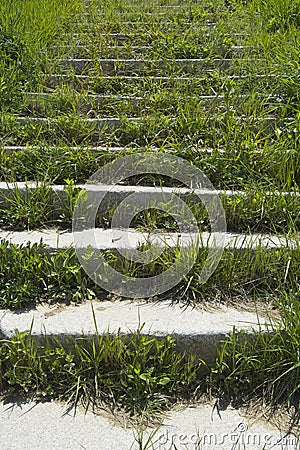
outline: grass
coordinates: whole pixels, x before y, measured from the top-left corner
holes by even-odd
[[[138,441],[143,442],[143,420],[151,418],[180,401],[195,400],[195,391],[204,392],[208,388],[215,394],[229,396],[233,401],[237,398],[245,400],[253,399],[253,394],[271,408],[271,412],[280,405],[287,408],[295,424],[299,421],[299,307],[297,297],[283,297],[280,308],[281,316],[279,322],[269,319],[268,334],[263,326],[250,340],[243,332],[233,332],[219,350],[215,365],[211,369],[206,381],[198,371],[199,365],[195,357],[176,352],[176,340],[169,336],[159,339],[143,335],[142,328],[128,336],[106,334],[100,336],[96,328],[94,337],[65,338],[63,342],[59,341],[54,337],[43,337],[37,341],[31,334],[31,330],[20,333],[17,329],[12,340],[0,340],[0,392],[7,398],[18,395],[25,399],[33,398],[45,401],[55,398],[65,401],[72,406],[82,403],[88,408],[108,407],[112,411],[123,411],[139,422]]]
[[[271,320],[267,330],[262,326],[260,331],[256,332],[252,340],[245,339],[245,333],[234,330],[223,345],[219,352],[215,367],[211,370],[210,381],[212,386],[216,387],[224,394],[244,402],[254,398],[262,400],[274,412],[278,405],[285,405],[297,423],[299,421],[300,401],[300,393],[299,376],[300,364],[299,360],[300,322],[299,299],[298,295],[286,294],[281,299],[279,305],[280,321]]]
[[[229,231],[284,233],[286,239],[299,231],[299,93],[299,0],[185,2],[176,13],[166,10],[159,16],[158,2],[114,1],[91,0],[88,17],[83,1],[29,0],[25,2],[4,0],[0,6],[0,83],[1,117],[0,181],[38,181],[37,191],[13,189],[1,204],[0,225],[8,230],[69,227],[77,191],[75,185],[86,181],[99,167],[125,154],[153,150],[175,153],[204,171],[218,189],[240,189],[246,193],[222,197]],[[222,302],[258,300],[273,301],[281,316],[280,324],[272,323],[269,334],[257,333],[253,341],[245,341],[243,334],[234,332],[223,346],[210,376],[210,384],[215,392],[248,398],[252,391],[273,406],[282,403],[299,410],[299,247],[289,248],[236,251],[226,250],[216,271],[206,284],[202,285],[199,278],[205,255],[201,252],[193,269],[177,288],[165,294],[179,302]],[[121,336],[89,341],[84,337],[75,342],[71,354],[61,343],[49,341],[39,348],[30,334],[18,334],[12,342],[1,342],[0,378],[3,392],[21,392],[41,398],[62,397],[73,402],[106,402],[137,414],[158,409],[189,391],[194,382],[195,371],[174,350],[173,339],[161,342],[137,335],[127,345]],[[85,274],[71,249],[50,254],[42,244],[17,246],[1,241],[0,248],[0,306],[6,308],[32,306],[40,302],[76,302],[105,295]],[[141,267],[107,252],[109,262],[129,275],[149,275],[159,273],[172,263],[176,251],[165,251],[155,263]],[[133,225],[145,230],[156,228],[176,230],[176,225],[169,215],[151,209],[135,218]],[[106,76],[98,60],[113,57],[119,59],[146,57],[150,62],[124,76],[124,63],[116,62],[113,75]],[[80,77],[73,68],[59,60],[81,55],[92,59],[82,71],[91,78]],[[174,59],[204,57],[208,70],[175,67]],[[117,117],[121,120],[116,129],[100,128],[86,118]],[[59,203],[50,188],[51,184],[65,184],[64,201]],[[201,229],[209,229],[205,210],[194,207]],[[213,58],[232,58],[232,66],[224,70],[214,66]],[[114,205],[97,219],[100,226],[109,226]],[[129,182],[152,184],[158,181],[149,177]],[[16,150],[6,149],[8,145],[25,146]],[[115,146],[125,147],[118,152],[110,151]],[[216,96],[208,101],[202,95]],[[135,122],[129,121],[128,117],[140,118]],[[44,95],[29,95],[33,90]],[[176,369],[184,375],[178,379]],[[106,148],[93,150],[92,145]]]
[[[102,142],[103,148],[98,149],[86,147],[86,142],[75,148],[71,145],[67,145],[61,140],[53,147],[49,143],[36,141],[34,146],[25,146],[18,149],[10,150],[0,149],[0,181],[34,181],[63,184],[65,179],[70,179],[77,183],[84,183],[94,172],[107,163],[119,157],[136,152],[143,152],[156,150],[162,152],[170,152],[187,160],[192,160],[194,165],[204,171],[217,189],[229,189],[246,190],[256,185],[260,189],[285,191],[297,190],[300,178],[299,171],[299,155],[295,141],[280,135],[276,142],[258,147],[252,142],[236,142],[231,145],[206,150],[200,142],[194,146],[190,141],[185,144],[176,142],[171,145],[166,142],[158,149],[152,147],[151,144],[141,147],[134,145],[129,145],[118,151],[111,150],[118,142]]]
[[[0,341],[0,391],[3,396],[17,395],[27,398],[37,398],[44,401],[55,398],[66,401],[73,406],[82,403],[86,406],[101,407],[105,406],[113,410],[122,410],[130,415],[136,420],[142,416],[147,417],[152,416],[182,399],[190,398],[196,385],[197,373],[197,364],[194,358],[178,353],[175,348],[176,342],[170,335],[160,340],[146,336],[139,330],[130,337],[119,334],[112,336],[108,333],[103,336],[97,334],[92,339],[84,336],[74,339],[69,338],[63,343],[52,337],[44,339],[43,343],[37,343],[30,332],[17,333],[11,341],[4,340]]]
[[[65,179],[63,187],[57,192],[53,191],[54,186],[44,183],[37,184],[36,188],[26,187],[22,188],[16,183],[0,192],[0,224],[2,229],[14,231],[29,230],[44,228],[72,229],[72,218],[76,201],[81,190],[69,179]],[[229,232],[276,233],[293,236],[300,228],[299,204],[300,200],[298,191],[285,193],[273,190],[266,193],[264,188],[245,186],[243,191],[230,195],[220,193],[220,197],[226,216],[227,229]],[[171,199],[167,199],[159,204],[149,202],[147,210],[133,214],[133,219],[130,225],[131,229],[156,230],[175,232],[179,231],[177,222],[180,218],[178,212],[174,213],[174,206]],[[207,211],[204,206],[192,195],[181,195],[181,197],[191,210],[196,220],[200,231],[210,231],[211,227]],[[105,210],[100,209],[96,215],[95,226],[99,228],[110,228],[112,218],[121,198],[117,201],[108,198],[105,204]],[[135,183],[149,184],[153,181],[153,177],[149,177],[149,182],[146,177],[141,180],[136,179]],[[190,225],[187,221],[184,225],[186,232],[190,231]],[[181,214],[184,218],[184,209]]]
[[[0,30],[0,47],[1,69],[1,79],[0,77],[1,94],[0,98],[1,104],[1,109],[10,106],[19,104],[19,101],[22,96],[22,91],[33,87],[37,76],[37,65],[29,51],[29,49],[22,37],[15,32],[6,32],[2,27]]]
[[[261,247],[255,250],[248,249],[242,252],[228,249],[224,252],[221,260],[215,272],[205,284],[201,283],[201,270],[208,254],[205,250],[200,251],[193,268],[177,286],[169,292],[164,293],[160,298],[171,298],[175,301],[195,304],[201,302],[216,304],[227,302],[240,303],[241,298],[245,304],[257,300],[277,304],[276,299],[284,293],[298,295],[299,291],[299,278],[297,274],[297,268],[299,264],[299,248],[293,249],[283,247],[266,251]],[[77,258],[73,249],[60,250],[53,254],[49,254],[43,244],[33,245],[26,244],[19,246],[2,241],[0,247],[0,307],[14,309],[26,306],[33,306],[41,302],[53,303],[58,302],[62,303],[79,302],[96,297],[100,299],[107,295],[104,290],[100,289],[85,273]],[[107,262],[114,268],[129,276],[149,277],[160,273],[168,268],[176,258],[180,249],[176,248],[172,250],[165,250],[160,257],[152,263],[143,265],[135,264],[111,251],[106,251],[104,255]],[[92,252],[90,255],[97,264],[97,255]]]
[[[60,251],[52,255],[45,252],[45,247],[42,243],[33,245],[25,244],[20,247],[9,243],[3,240],[0,245],[1,261],[0,278],[1,308],[19,308],[42,301],[51,302],[61,302],[67,304],[71,302],[76,302],[95,297],[96,291],[100,297],[99,289],[91,283],[80,266],[74,252],[69,250]]]
[[[76,199],[79,191],[70,180],[66,179],[64,187],[60,194],[56,193],[45,183],[38,184],[33,189],[27,186],[23,189],[19,188],[16,184],[12,187],[7,189],[7,193],[0,195],[1,202],[0,211],[0,224],[3,229],[16,231],[50,227],[71,228],[72,216]]]
[[[75,15],[79,13],[81,9],[81,3],[76,0],[60,2],[56,0],[46,0],[39,2],[36,0],[31,0],[25,3],[20,0],[12,3],[8,0],[4,0],[1,4],[0,9],[0,41],[1,75],[0,81],[1,85],[1,110],[8,111],[12,106],[16,107],[21,104],[23,92],[31,90],[38,85],[39,74],[47,59],[47,49],[50,43],[63,32],[63,28],[70,20],[70,13]]]

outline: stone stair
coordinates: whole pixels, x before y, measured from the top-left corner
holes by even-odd
[[[97,103],[100,111],[104,104],[108,104],[112,101],[125,100],[134,103],[137,109],[139,103],[147,103],[147,96],[134,96],[127,92],[126,84],[150,82],[154,90],[158,82],[171,89],[173,83],[178,81],[183,85],[194,85],[193,99],[220,108],[226,97],[221,93],[212,95],[210,90],[205,87],[201,92],[201,82],[206,80],[212,71],[225,71],[219,76],[229,79],[241,80],[248,79],[253,82],[254,78],[269,78],[272,74],[266,73],[247,74],[248,64],[263,65],[264,59],[251,56],[252,50],[250,46],[239,44],[229,47],[223,57],[183,59],[147,59],[146,55],[155,48],[155,41],[142,43],[136,46],[132,45],[136,37],[136,32],[140,27],[140,21],[122,19],[118,26],[125,32],[99,32],[105,25],[104,13],[102,22],[93,22],[93,13],[89,13],[89,2],[86,2],[86,13],[82,18],[82,22],[74,22],[72,39],[75,39],[75,45],[69,48],[87,53],[93,53],[93,57],[55,57],[55,64],[60,73],[44,73],[44,84],[52,87],[59,86],[62,82],[75,89],[79,83],[86,102]],[[0,237],[13,243],[21,244],[26,242],[35,243],[43,240],[51,250],[66,248],[72,245],[72,233],[67,230],[2,231]],[[186,15],[189,9],[181,5],[158,5],[153,12],[144,12],[143,17],[146,26],[172,26],[175,15],[181,18],[183,26],[199,27],[197,20],[189,19]],[[261,247],[271,248],[282,247],[288,243],[284,237],[259,234],[249,235],[227,232],[226,237],[226,247],[239,249]],[[120,201],[130,194],[135,193],[156,195],[161,189],[152,187],[134,186],[99,186],[100,190],[109,196],[110,201]],[[123,124],[122,111],[117,110],[121,117],[84,117],[80,119],[87,126],[91,126],[91,133],[95,128],[112,130],[119,129]],[[106,95],[84,90],[93,84],[93,78],[100,79],[106,82],[122,80],[126,87],[117,94]],[[96,232],[101,248],[115,250],[124,246],[123,241],[127,231],[120,230],[120,239],[114,244],[110,230],[97,229]],[[28,182],[8,184],[2,182],[0,187],[2,208],[5,203],[3,199],[16,189],[23,195],[35,189],[35,184]],[[43,127],[60,120],[60,118],[36,117],[29,114],[25,117],[19,116],[14,119],[19,126],[31,124]],[[88,37],[93,30],[97,30],[96,34],[99,44],[105,43],[106,49],[113,52],[113,58],[102,58],[100,53],[96,53]],[[218,24],[212,12],[209,18],[200,24],[200,28],[206,37],[211,36]],[[54,185],[50,187],[56,196],[54,217],[59,215],[60,211],[57,203],[61,202],[65,196],[64,185]],[[178,244],[178,233],[155,233],[155,239],[162,244],[167,239],[170,246]],[[37,103],[55,95],[55,91],[44,92],[29,92],[26,96]],[[130,230],[133,248],[147,238],[147,233]],[[107,146],[94,147],[110,154],[121,151],[124,147],[112,147],[108,141]],[[26,151],[27,146],[9,145],[2,144],[3,151],[10,153],[17,150]],[[257,123],[264,122],[277,123],[279,119],[275,116],[255,117]],[[126,121],[138,123],[143,117],[126,117]],[[242,44],[245,33],[232,33]],[[218,194],[235,195],[234,191],[219,190]],[[209,233],[205,232],[202,236],[204,243],[209,241]],[[165,187],[162,191],[170,193],[173,187]],[[248,118],[242,114],[239,120],[247,122]],[[210,153],[213,149],[203,147],[203,152]],[[126,53],[134,54],[134,58],[126,58]],[[84,142],[87,149],[93,149],[88,142]],[[292,241],[288,241],[292,248],[298,244]],[[113,40],[115,45],[111,47],[106,45]],[[149,70],[161,75],[149,75]],[[53,46],[54,56],[59,47]],[[267,105],[272,103],[272,98],[268,98]],[[208,189],[203,195],[211,195]],[[285,116],[284,121],[293,120]],[[60,48],[69,51],[64,45]],[[153,305],[154,314],[157,306]],[[247,72],[241,73],[241,68]],[[158,24],[154,24],[157,17]],[[175,77],[172,72],[178,73]],[[171,116],[170,120],[177,119]]]
[[[59,134],[64,117],[58,113],[57,117],[41,116],[35,113],[42,101],[55,102],[58,87],[76,91],[81,112],[78,120],[86,130],[82,142],[70,140],[60,146],[71,151],[80,150],[101,153],[110,160],[119,157],[128,150],[138,154],[142,148],[135,144],[126,146],[114,140],[115,132],[127,137],[124,123],[137,126],[144,123],[145,117],[152,117],[151,100],[152,94],[164,89],[171,93],[174,86],[182,88],[181,94],[183,99],[187,90],[190,99],[202,105],[203,117],[212,127],[218,127],[220,110],[227,111],[228,97],[225,85],[233,80],[244,89],[239,98],[246,101],[252,94],[252,88],[258,84],[258,91],[264,93],[264,87],[277,76],[268,72],[265,58],[254,53],[253,48],[244,42],[247,30],[234,30],[232,37],[235,43],[219,49],[209,58],[199,43],[199,58],[160,57],[154,33],[145,33],[145,37],[137,37],[141,28],[153,30],[155,26],[165,33],[178,20],[182,27],[198,28],[206,41],[216,35],[219,25],[218,14],[212,14],[198,26],[197,19],[190,18],[190,11],[183,1],[172,5],[158,5],[145,11],[140,7],[135,20],[128,15],[114,24],[105,23],[107,18],[103,12],[103,19],[95,22],[95,9],[89,10],[93,3],[85,0],[86,12],[80,23],[75,20],[65,37],[51,47],[53,59],[40,78],[40,91],[24,93],[27,112],[14,113],[12,119],[16,128],[12,137],[2,136],[0,150],[7,155],[37,149],[58,149],[59,145],[32,138],[25,142],[18,137],[23,127],[33,127],[33,135],[46,132]],[[0,310],[0,337],[11,340],[17,328],[20,332],[32,328],[32,335],[37,339],[50,335],[62,340],[68,336],[78,337],[82,334],[94,336],[96,319],[99,334],[135,333],[143,323],[142,333],[160,338],[170,334],[176,338],[178,350],[195,354],[209,366],[214,363],[217,350],[233,328],[245,330],[247,338],[251,339],[254,330],[268,331],[268,321],[275,313],[261,307],[235,305],[214,307],[208,310],[197,306],[174,304],[172,299],[154,302],[149,299],[119,300],[104,300],[96,300],[76,305],[36,305],[34,309],[19,311]],[[132,228],[115,230],[99,228],[93,229],[98,249],[114,251],[135,249],[150,242],[163,247],[174,248],[179,245],[189,247],[198,235],[160,230],[153,232]],[[107,197],[99,212],[105,212],[112,204],[121,202],[130,195],[149,196],[155,201],[156,197],[165,194],[169,202],[174,194],[182,199],[200,196],[208,199],[215,194],[231,197],[248,194],[238,189],[219,189],[212,192],[208,186],[197,189],[177,187],[169,183],[163,186],[126,184],[113,185],[99,184],[96,189]],[[53,228],[17,231],[12,229],[0,230],[0,239],[17,245],[45,243],[45,250],[51,254],[74,246],[74,237],[70,229]],[[254,251],[287,248],[291,253],[300,246],[296,237],[258,233],[233,232],[229,229],[224,235],[225,248],[242,252],[248,249]],[[247,126],[251,121],[261,133],[272,133],[282,125],[292,123],[294,119],[288,115],[282,116],[277,95],[268,92],[265,96],[266,113],[252,116],[237,108],[235,120]],[[38,188],[40,182],[30,179],[16,180],[0,181],[0,206],[3,210],[10,205],[9,199],[15,192],[24,197]],[[53,194],[53,220],[59,219],[66,196],[66,185],[50,183],[48,187]],[[215,148],[200,144],[197,148],[198,154],[213,156]],[[211,232],[201,231],[201,248],[210,247]],[[122,110],[124,102],[130,104],[134,114],[125,117]],[[73,188],[88,191],[88,186],[75,182]],[[293,196],[299,193],[278,191],[278,195]],[[170,125],[179,118],[175,115],[168,115]],[[228,150],[218,148],[218,154],[226,156]],[[217,89],[216,76],[225,89]],[[158,150],[159,146],[152,142],[150,150]],[[20,448],[12,444],[1,448]],[[119,445],[104,448],[126,448]],[[88,110],[94,110],[93,117],[88,114]],[[109,112],[110,105],[114,105],[113,112]],[[92,442],[88,448],[97,448]],[[3,405],[1,414],[6,414]],[[269,110],[273,105],[272,115]]]

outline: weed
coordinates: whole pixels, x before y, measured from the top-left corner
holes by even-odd
[[[299,323],[300,312],[298,296],[286,293],[279,302],[280,320],[276,321],[269,319],[270,323],[266,330],[262,325],[260,331],[254,333],[253,339],[245,339],[245,333],[234,330],[225,342],[219,352],[215,367],[211,370],[211,382],[214,387],[218,386],[221,390],[232,397],[240,396],[245,400],[252,398],[262,398],[264,402],[274,408],[281,404],[285,404],[294,416],[295,420],[299,420],[300,398],[299,372],[300,368],[299,357],[300,328]]]
[[[68,338],[64,344],[52,337],[44,339],[44,344],[37,344],[30,332],[17,332],[12,341],[0,341],[0,385],[2,394],[18,393],[29,398],[33,396],[40,399],[59,398],[75,405],[79,402],[96,406],[106,405],[123,410],[137,418],[141,415],[151,416],[177,401],[192,396],[197,374],[197,365],[194,358],[178,353],[175,348],[177,342],[170,336],[159,340],[142,334],[142,330],[139,330],[130,337],[124,337],[119,333],[114,336],[107,334],[90,338],[84,336],[74,339]]]
[[[38,67],[28,49],[26,44],[16,32],[7,33],[4,29],[0,27],[0,70],[1,74],[0,81],[0,99],[1,109],[3,109],[18,104],[22,96],[22,92],[33,88],[36,81]]]
[[[85,275],[76,258],[74,252],[67,250],[63,251],[59,251],[53,255],[47,253],[45,247],[42,243],[30,246],[29,244],[18,246],[2,241],[0,247],[0,283],[1,307],[15,308],[19,308],[34,302],[46,301],[47,302],[60,301],[67,304],[73,302],[81,301],[95,296],[95,292],[100,292],[98,287],[93,285],[93,291],[91,284]]]

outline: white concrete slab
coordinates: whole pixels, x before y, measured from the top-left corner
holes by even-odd
[[[249,248],[254,250],[261,247],[267,249],[287,247],[291,249],[297,249],[299,245],[299,239],[298,241],[282,236],[278,236],[258,234],[249,235],[236,233],[212,233],[204,232],[200,234],[190,233],[146,232],[139,232],[132,229],[125,230],[119,229],[107,229],[95,228],[75,233],[77,249],[81,246],[84,248],[91,243],[90,235],[93,234],[96,245],[95,249],[102,250],[109,249],[113,250],[124,249],[134,249],[143,244],[148,243],[168,248],[176,247],[178,245],[189,247],[196,243],[200,240],[199,248],[212,247],[219,248],[223,241],[223,236],[225,248],[241,250]],[[27,243],[34,244],[42,242],[47,246],[50,251],[60,249],[64,249],[73,246],[73,235],[71,231],[52,230],[45,230],[23,231],[17,232],[0,230],[0,239],[5,240],[17,245],[22,245]]]
[[[37,305],[36,309],[18,311],[0,310],[0,336],[7,338],[13,337],[16,329],[20,331],[28,330],[32,327],[32,336],[52,335],[62,338],[70,336],[77,337],[83,333],[87,336],[94,336],[96,331],[93,313],[93,309],[99,334],[104,334],[108,331],[112,334],[120,333],[127,335],[135,332],[139,329],[146,335],[155,336],[159,338],[171,335],[176,338],[178,350],[194,354],[208,364],[213,364],[216,354],[217,348],[234,327],[247,331],[249,336],[253,335],[253,330],[266,330],[270,321],[264,312],[250,312],[226,306],[215,308],[210,311],[190,306],[172,305],[170,301],[151,302],[125,301],[96,301],[84,303],[77,306],[58,306],[54,307]]]
[[[103,412],[98,415],[78,409],[75,416],[73,411],[64,415],[66,408],[60,404],[55,402],[38,404],[32,403],[6,404],[0,403],[0,450],[138,450],[146,448],[138,445],[137,438],[137,430],[129,426],[123,426],[111,416]],[[143,436],[143,442],[145,446],[147,438],[152,432],[152,446],[146,447],[150,450],[221,450],[237,449],[256,450],[277,450],[294,450],[299,449],[299,439],[293,435],[286,436],[283,429],[279,429],[265,420],[244,415],[241,411],[229,408],[218,413],[209,403],[193,407],[187,407],[170,412],[164,420],[162,426],[145,430]]]

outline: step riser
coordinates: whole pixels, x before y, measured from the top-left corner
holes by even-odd
[[[101,76],[97,77],[93,77],[85,75],[73,75],[57,74],[49,75],[45,74],[44,79],[45,87],[55,88],[59,86],[67,84],[77,90],[91,89],[95,93],[104,93],[111,92],[115,94],[118,92],[129,95],[124,89],[130,87],[133,89],[138,89],[137,95],[140,95],[142,89],[147,89],[148,93],[151,87],[151,92],[158,92],[162,86],[167,89],[182,89],[189,94],[203,95],[215,93],[215,84],[212,79],[205,77],[174,77],[152,76],[147,77],[133,76],[108,77]],[[224,74],[224,82],[228,79],[234,79],[236,83],[246,90],[252,91],[258,80],[268,83],[270,79],[275,79],[275,76],[264,74],[259,74],[255,76],[229,76]]]
[[[117,335],[118,331],[129,338],[144,324],[142,334],[162,339],[171,334],[177,341],[177,349],[188,354],[193,354],[210,365],[214,363],[217,349],[236,323],[237,329],[246,329],[245,339],[252,339],[254,335],[251,328],[258,329],[258,320],[255,313],[239,312],[233,309],[225,308],[213,313],[200,311],[191,307],[182,310],[180,306],[172,305],[168,302],[161,302],[157,306],[134,303],[122,302],[92,302],[99,335],[105,335],[109,329],[109,335]],[[14,336],[16,327],[20,332],[28,330],[32,327],[32,335],[35,340],[42,345],[46,336],[51,339],[55,338],[71,347],[70,336],[74,339],[82,337],[82,331],[87,339],[95,337],[95,325],[93,321],[92,309],[90,304],[85,304],[70,308],[66,310],[59,311],[49,307],[43,307],[29,313],[16,315],[0,309],[0,338],[10,339]],[[261,319],[261,323],[265,324],[267,320]]]
[[[153,54],[157,55],[164,52],[158,48],[155,49],[151,46],[126,46],[122,45],[116,46],[109,46],[102,44],[97,47],[90,44],[88,45],[71,45],[51,47],[51,50],[54,55],[62,55],[66,54],[73,58],[87,58],[104,55],[108,58],[117,58],[130,59],[134,57],[140,57],[142,56],[147,57],[147,55],[153,56]],[[214,51],[215,57],[234,57],[243,56],[247,57],[251,52],[252,48],[248,46],[234,46],[230,48],[223,47],[215,48]],[[208,52],[201,47],[198,48],[197,55],[198,58],[205,57]]]
[[[138,232],[133,229],[128,231],[120,229],[107,229],[95,228],[76,233],[76,248],[81,251],[85,251],[87,245],[97,251],[101,251],[122,252],[123,255],[128,251],[137,249],[142,244],[150,244],[163,248],[171,249],[176,247],[189,248],[196,245],[199,240],[199,249],[212,248],[220,249],[224,247],[229,250],[237,252],[253,252],[253,257],[257,251],[288,248],[290,252],[298,251],[299,247],[299,242],[295,240],[282,237],[267,235],[246,235],[230,233],[226,233],[221,235],[202,231],[201,235],[193,233],[158,233]],[[24,232],[0,231],[0,240],[4,240],[16,245],[22,245],[29,242],[31,245],[38,244],[42,241],[46,245],[45,251],[51,253],[73,247],[74,243],[73,233],[64,231],[61,232],[48,230],[50,231],[34,231]],[[95,242],[91,243],[91,236],[95,236]],[[225,238],[224,242],[219,241],[222,236]]]
[[[190,75],[199,73],[204,74],[213,70],[218,69],[226,71],[230,69],[233,73],[236,68],[240,69],[240,64],[246,65],[249,64],[251,65],[260,63],[262,60],[221,59],[208,60],[202,59],[178,60],[170,61],[169,65],[163,62],[136,60],[103,60],[79,59],[62,59],[57,62],[63,71],[74,69],[76,74],[85,74],[102,73],[106,75],[128,75],[135,73],[145,72],[145,74],[154,73],[170,73],[175,72],[189,73]],[[245,66],[243,70],[247,68]]]
[[[210,197],[214,197],[216,194],[229,196],[233,196],[240,193],[233,191],[211,191],[203,185],[202,190],[197,189],[193,192],[187,192],[187,189],[174,188],[157,188],[138,186],[111,186],[99,185],[96,190],[106,197],[101,203],[99,210],[100,213],[105,213],[114,206],[120,204],[128,195],[141,193],[139,194],[147,196],[147,200],[157,204],[157,199],[161,199],[161,194],[165,195],[166,203],[179,196],[183,201],[187,201],[191,204],[200,204],[199,194],[203,198],[209,200]],[[36,184],[32,183],[23,183],[21,182],[8,184],[0,181],[0,207],[4,209],[9,207],[11,203],[6,199],[14,199],[16,190],[19,196],[25,198],[33,194],[36,189]],[[62,206],[68,198],[66,191],[66,186],[60,185],[48,186],[52,192],[53,202],[53,216],[58,218],[63,210]],[[87,190],[87,186],[77,185],[76,188]],[[95,192],[92,188],[91,192]]]
[[[114,115],[118,114],[122,115],[124,111],[124,106],[128,108],[134,108],[134,112],[138,115],[145,114],[146,109],[147,115],[151,114],[150,106],[154,107],[156,111],[162,109],[165,114],[166,110],[165,105],[160,106],[159,102],[150,101],[147,97],[110,95],[96,95],[90,94],[83,97],[77,96],[73,98],[76,103],[76,110],[83,113],[92,110],[96,113],[108,115],[113,113]],[[24,99],[26,107],[24,111],[29,110],[33,112],[37,110],[45,109],[52,105],[56,112],[59,108],[57,103],[61,104],[62,97],[51,93],[40,93],[28,93],[24,95]],[[198,101],[199,106],[203,108],[210,108],[211,113],[214,111],[214,106],[218,108],[218,112],[224,112],[228,109],[227,100],[223,95],[200,95],[198,96],[190,96],[190,100],[194,102]],[[272,114],[276,115],[276,108],[281,111],[281,104],[274,98],[266,97],[263,106],[266,110],[272,108]],[[239,110],[243,111],[244,101],[247,102],[251,96],[241,95],[236,103],[232,101],[231,105],[234,104],[237,115]],[[175,100],[175,98],[170,100],[170,106],[173,110],[182,103],[186,102],[186,98],[182,97]]]
[[[205,362],[208,368],[214,366],[218,351],[226,340],[227,334],[218,333],[207,335],[199,335],[183,336],[173,332],[172,334],[172,338],[176,339],[176,343],[175,350],[188,356],[194,356],[200,360]],[[32,334],[33,340],[41,347],[45,346],[46,341],[47,342],[54,345],[60,342],[64,347],[70,351],[72,351],[74,347],[74,340],[79,340],[84,336],[80,332],[71,334],[67,333],[63,333],[59,334],[55,333],[49,334],[44,332],[40,334]],[[165,339],[168,335],[149,333],[150,334],[142,332],[141,334],[148,337],[156,339],[159,341]],[[199,376],[207,375],[208,369],[202,364],[199,369]],[[255,339],[255,335],[249,331],[243,339],[250,341]],[[96,334],[92,334],[88,336],[84,335],[85,342],[91,340],[98,338]],[[124,339],[128,339],[128,341],[134,337],[135,333],[127,333],[123,337]],[[7,336],[0,331],[0,339],[13,339]],[[119,335],[116,333],[109,333],[110,338]],[[104,342],[107,334],[107,330],[103,332],[104,338]],[[27,331],[31,328],[29,327],[21,331]]]
[[[108,118],[80,119],[82,124],[88,132],[89,127],[91,131],[108,131],[108,132],[121,129],[126,133],[126,122],[142,126],[144,118],[140,117],[127,117],[125,122],[122,119],[106,117]],[[252,118],[241,116],[235,116],[235,122],[236,122],[254,125],[258,127],[265,132],[274,132],[275,127],[278,123],[283,124],[293,123],[294,119],[289,117],[282,119],[280,117],[272,116],[258,117]],[[16,119],[16,123],[22,126],[27,125],[36,125],[42,127],[48,127],[49,130],[56,126],[60,126],[60,123],[54,119],[44,118],[20,117]],[[200,119],[204,122],[204,121],[214,126],[214,121],[215,119],[220,126],[220,116],[214,115],[208,118],[204,116]],[[172,117],[169,117],[169,125],[175,124],[176,118]]]

